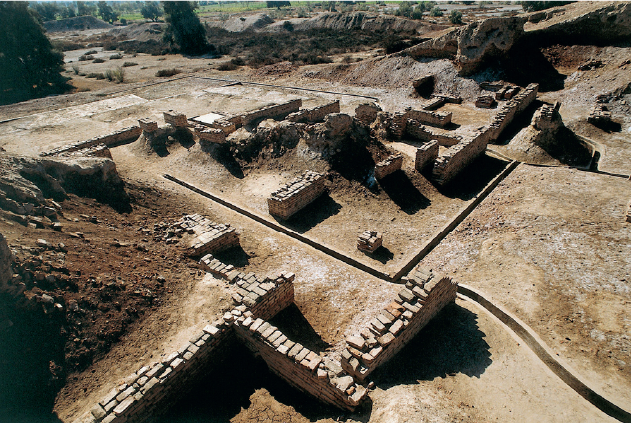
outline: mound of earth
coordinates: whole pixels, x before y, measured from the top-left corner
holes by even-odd
[[[146,42],[152,40],[156,40],[160,41],[162,37],[162,33],[167,25],[163,23],[137,23],[129,25],[114,28],[108,32],[108,35],[120,37],[130,41],[134,40],[142,42]]]
[[[292,24],[294,30],[303,31],[314,29],[353,30],[380,31],[385,32],[389,31],[400,32],[422,32],[420,30],[428,25],[421,21],[385,15],[379,15],[362,12],[353,12],[349,13],[323,13],[311,18],[304,19],[296,18],[287,20]],[[279,31],[286,30],[284,27],[286,21],[280,21],[272,24],[264,29],[268,31]]]
[[[43,26],[48,33],[57,32],[97,29],[107,29],[115,27],[106,22],[91,16],[80,16],[76,17],[44,22]]]
[[[256,14],[242,16],[233,16],[225,21],[207,21],[207,26],[220,28],[232,32],[240,32],[248,30],[257,30],[265,27],[275,22],[274,20],[266,14],[262,13]]]

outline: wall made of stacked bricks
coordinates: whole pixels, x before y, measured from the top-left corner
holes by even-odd
[[[351,411],[367,397],[367,390],[361,385],[356,384],[352,377],[342,374],[335,374],[332,370],[327,368],[323,359],[320,355],[299,344],[290,340],[278,329],[263,319],[245,319],[236,323],[234,327],[237,337],[253,352],[261,357],[272,371],[294,387],[315,397],[321,401]]]
[[[412,138],[424,141],[430,141],[435,140],[442,146],[447,146],[447,147],[455,145],[462,141],[462,137],[458,135],[447,135],[436,133],[427,128],[418,121],[412,119],[407,121],[406,130],[406,134]]]
[[[188,122],[185,114],[172,110],[168,110],[170,111],[163,112],[163,116],[166,123],[175,127],[188,127]]]
[[[103,144],[109,147],[131,140],[137,139],[141,135],[142,129],[138,126],[132,126],[118,130],[113,133],[83,141],[81,141],[70,144],[42,153],[41,156],[48,156],[72,152],[97,146],[98,144]]]
[[[138,120],[139,125],[142,131],[149,133],[152,133],[158,130],[158,125],[156,121],[153,121],[148,118],[142,118]]]
[[[439,152],[439,144],[437,140],[433,140],[426,143],[417,149],[416,153],[415,162],[415,169],[420,172],[424,170],[427,166],[433,163],[438,156]]]
[[[326,188],[325,183],[326,180],[323,174],[319,174],[315,172],[305,172],[301,177],[297,178],[286,185],[282,188],[274,192],[268,200],[269,213],[283,219],[287,219],[300,210],[312,202],[325,192]]]
[[[226,133],[221,129],[213,127],[209,127],[202,125],[196,125],[194,128],[194,134],[202,141],[206,141],[212,143],[222,144],[226,142]]]
[[[289,114],[298,111],[302,105],[302,99],[296,99],[282,104],[263,108],[241,115],[241,124],[246,125],[255,120],[263,118],[272,118]]]
[[[208,325],[193,336],[190,341],[158,363],[143,367],[126,379],[125,383],[113,389],[92,408],[91,413],[79,421],[84,422],[121,423],[138,423],[147,421],[165,412],[199,380],[212,368],[217,366],[227,355],[234,346],[232,327],[223,323],[217,326]]]
[[[361,381],[365,380],[367,376],[395,355],[439,312],[448,304],[456,299],[457,285],[447,277],[443,277],[427,272],[422,272],[420,277],[410,278],[396,299],[372,320],[358,335],[347,338],[346,350],[343,351],[341,363],[343,368],[357,379]]]
[[[391,155],[386,159],[380,162],[375,165],[374,174],[375,178],[379,179],[383,178],[388,175],[401,169],[403,161],[403,157],[400,153],[396,155]]]
[[[484,152],[488,143],[497,139],[501,133],[512,121],[516,115],[524,111],[536,98],[538,88],[538,84],[531,84],[521,92],[502,106],[492,121],[490,125],[479,130],[471,137],[451,147],[442,155],[435,160],[433,171],[433,176],[436,182],[440,185],[444,184],[451,180],[475,159]]]
[[[425,110],[410,110],[406,112],[406,118],[418,121],[425,124],[436,126],[443,127],[451,123],[452,115],[451,111],[447,113],[441,112],[436,112]]]
[[[339,100],[334,101],[334,102],[324,105],[309,109],[303,109],[296,112],[290,114],[286,119],[290,121],[302,123],[308,122],[310,123],[323,121],[326,115],[333,113],[340,113],[340,105]]]

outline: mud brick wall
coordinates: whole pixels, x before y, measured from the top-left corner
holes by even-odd
[[[352,377],[344,373],[339,366],[334,363],[327,365],[321,356],[298,343],[293,342],[278,329],[263,319],[244,318],[238,319],[234,327],[237,337],[253,352],[261,357],[267,364],[271,371],[296,388],[336,407],[353,411],[355,407],[365,400],[367,396],[367,391],[365,387],[356,383]]]
[[[225,134],[226,135],[228,135],[233,132],[237,129],[236,123],[230,120],[226,119],[219,119],[208,125],[212,128],[214,128],[222,130]],[[238,119],[239,121],[240,123],[240,119]]]
[[[324,174],[311,171],[307,171],[299,177],[295,179],[271,194],[271,196],[268,200],[269,213],[282,219],[288,218],[306,206],[320,196],[326,190]]]
[[[156,121],[151,121],[151,120],[147,118],[143,118],[138,120],[139,125],[142,130],[143,131],[147,133],[152,133],[158,130],[158,125]]]
[[[187,117],[183,114],[173,110],[168,110],[170,111],[163,112],[165,123],[169,124],[175,127],[188,127]]]
[[[380,179],[396,171],[401,169],[403,161],[403,157],[400,153],[395,155],[391,155],[384,160],[376,164],[374,171],[375,178]]]
[[[265,107],[248,113],[241,116],[241,125],[247,125],[253,121],[263,118],[273,118],[288,115],[299,110],[302,105],[302,99],[296,99],[283,104]]]
[[[530,84],[521,92],[503,105],[493,119],[488,127],[484,127],[476,131],[459,143],[448,148],[446,152],[435,160],[433,171],[433,178],[440,185],[447,183],[481,154],[484,152],[488,143],[497,139],[501,133],[512,121],[516,115],[524,111],[536,98],[538,90],[538,84]]]
[[[435,110],[443,106],[446,102],[447,101],[443,98],[439,97],[432,97],[423,107],[423,109],[428,111]]]
[[[131,140],[137,139],[142,134],[142,129],[138,126],[132,126],[130,127],[124,128],[103,136],[93,138],[85,141],[81,141],[70,144],[42,153],[41,156],[48,156],[77,151],[93,147],[99,144],[103,144],[107,146],[112,146]]]
[[[188,392],[195,382],[205,375],[212,366],[216,366],[226,355],[233,345],[231,325],[222,319],[198,332],[182,347],[165,357],[159,362],[143,367],[127,378],[124,383],[113,389],[93,407],[89,415],[80,420],[81,422],[126,423],[145,422],[165,412],[171,405]],[[230,319],[230,321],[243,313],[235,310]]]
[[[431,129],[426,127],[416,120],[408,120],[406,127],[406,134],[412,138],[424,141],[437,141],[442,146],[452,146],[460,143],[463,139],[460,135],[446,135],[433,132]]]
[[[437,140],[432,140],[418,148],[416,152],[415,163],[415,169],[420,172],[424,170],[426,166],[433,163],[438,156],[439,152],[439,144]]]
[[[207,141],[213,143],[223,144],[226,140],[226,133],[221,129],[212,127],[208,127],[203,125],[195,125],[194,130],[194,134],[202,141]]]
[[[99,157],[112,159],[111,152],[108,146],[104,144],[97,144],[97,145],[81,150],[74,152],[67,153],[63,153],[63,155],[71,157],[76,155],[94,157]]]
[[[369,125],[373,123],[377,117],[378,112],[382,109],[377,105],[373,103],[364,103],[357,106],[355,110],[355,118],[361,122],[365,124]]]
[[[256,318],[269,319],[293,303],[294,299],[294,288],[293,281],[295,277],[293,273],[283,273],[275,279],[258,277],[252,273],[246,274],[238,273],[238,275],[229,275],[229,281],[235,285],[235,291],[233,294],[233,300],[236,305],[246,305]]]
[[[426,110],[410,110],[406,112],[406,118],[418,121],[425,124],[436,126],[443,127],[451,123],[452,115],[451,111],[447,113],[441,112],[434,112]]]
[[[588,122],[592,124],[598,124],[609,123],[611,120],[611,113],[607,110],[606,106],[600,103],[596,103],[590,113],[588,117]]]
[[[195,236],[188,250],[188,254],[192,256],[202,256],[211,253],[222,251],[239,245],[238,232],[228,224],[222,224],[216,223],[198,214],[184,216],[172,225],[175,235],[178,231],[184,231]]]
[[[339,100],[334,101],[334,102],[324,105],[309,109],[303,109],[293,113],[287,116],[287,120],[300,123],[304,123],[308,122],[310,123],[319,122],[323,121],[326,115],[333,113],[340,113],[340,105]]]
[[[342,368],[361,382],[372,372],[395,355],[439,312],[449,303],[456,299],[457,284],[447,277],[416,269],[412,272],[413,276],[407,280],[406,287],[401,290],[396,299],[387,306],[361,330],[359,334],[346,338],[346,348],[342,354],[341,364]]]

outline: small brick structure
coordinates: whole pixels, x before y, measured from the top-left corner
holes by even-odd
[[[439,144],[437,140],[433,140],[426,143],[421,146],[422,147],[417,148],[415,160],[415,168],[418,172],[422,172],[428,165],[432,164],[438,156],[439,152]]]
[[[611,113],[605,105],[601,103],[596,103],[592,109],[588,117],[588,122],[596,126],[607,125],[611,123]]]
[[[382,246],[382,241],[383,237],[381,232],[373,231],[364,231],[358,238],[357,245],[357,249],[363,252],[371,253],[375,252],[378,248]]]
[[[340,113],[340,105],[339,100],[332,101],[334,102],[308,109],[302,109],[297,112],[293,112],[286,117],[286,120],[299,123],[312,123],[319,122],[323,121],[325,117],[329,114],[336,113]]]
[[[188,122],[185,114],[172,110],[170,110],[163,112],[164,119],[166,123],[177,128],[182,127],[188,127]]]
[[[368,375],[399,352],[420,330],[448,304],[456,299],[457,284],[448,277],[435,274],[420,268],[415,268],[406,281],[406,286],[399,293],[397,297],[378,314],[356,335],[346,338],[346,347],[342,354],[341,364],[344,369],[357,380],[364,381]]]
[[[312,171],[306,171],[300,176],[291,181],[271,194],[267,201],[270,214],[283,219],[287,219],[300,210],[312,202],[325,192],[326,188],[325,183],[326,179],[324,174]]]
[[[379,162],[375,165],[374,174],[376,179],[381,179],[390,174],[396,171],[401,169],[403,161],[403,157],[401,154],[389,155],[384,161]]]
[[[158,125],[156,121],[153,121],[148,118],[143,118],[138,120],[139,125],[143,132],[148,133],[152,133],[157,131],[158,129]]]
[[[415,120],[420,122],[424,124],[441,127],[445,127],[451,123],[452,116],[452,112],[437,112],[425,110],[408,110],[406,113],[406,119],[410,120]]]
[[[202,141],[207,141],[213,143],[222,144],[226,142],[226,133],[221,129],[198,124],[194,125],[194,134]]]
[[[373,123],[377,117],[377,114],[382,111],[381,107],[373,103],[362,103],[355,108],[355,118],[361,122],[365,124],[369,125]]]
[[[475,102],[475,106],[479,108],[489,108],[494,107],[492,106],[496,104],[495,98],[494,100],[493,96],[487,95],[482,95],[477,98]]]
[[[185,232],[194,236],[190,243],[187,253],[190,256],[197,257],[212,253],[220,252],[239,245],[239,236],[235,229],[228,224],[220,224],[198,214],[186,215],[169,227],[174,235]]]
[[[245,126],[257,120],[261,119],[283,117],[295,112],[298,112],[302,104],[302,99],[295,99],[279,105],[274,105],[261,108],[244,114],[240,116],[241,125]]]

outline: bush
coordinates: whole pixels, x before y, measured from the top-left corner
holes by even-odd
[[[85,53],[83,54],[88,55],[96,54],[99,52],[95,50],[90,50]]]
[[[83,54],[85,55],[80,56],[78,60],[81,61],[86,61],[93,60],[94,58],[93,56],[88,54]]]
[[[462,24],[462,12],[459,12],[461,11],[453,9],[450,14],[449,19],[451,23],[457,25]]]
[[[78,75],[79,73],[79,67],[78,65],[74,65],[73,64],[72,69],[75,75]]]
[[[174,69],[166,69],[160,70],[154,75],[157,77],[168,77],[173,76],[177,74],[181,73],[181,71],[177,69],[173,68]]]
[[[235,70],[239,67],[231,62],[233,61],[228,61],[221,64],[217,67],[217,70],[222,71],[230,71]]]
[[[245,64],[245,62],[243,58],[238,57],[231,59],[231,61],[230,62],[236,66],[244,66]]]
[[[434,6],[430,11],[430,16],[434,17],[438,17],[443,16],[443,13],[439,6]]]
[[[124,62],[122,66],[122,67],[126,67],[137,66],[138,64],[139,63],[131,62]]]
[[[114,54],[110,56],[110,60],[113,60],[122,59],[122,55],[119,53],[115,53],[117,54]]]
[[[289,21],[284,21],[283,26],[284,29],[290,32],[292,32],[294,31],[294,27],[292,23]]]
[[[104,59],[100,58],[95,58],[93,61],[93,63],[104,63],[105,61]]]
[[[99,80],[104,79],[106,78],[105,74],[101,73],[90,73],[86,75],[86,78],[94,78]]]
[[[105,72],[105,76],[109,81],[113,81],[115,80],[120,83],[124,82],[124,78],[125,72],[123,71],[125,70],[120,67],[117,68],[112,70],[112,69],[108,70]]]

